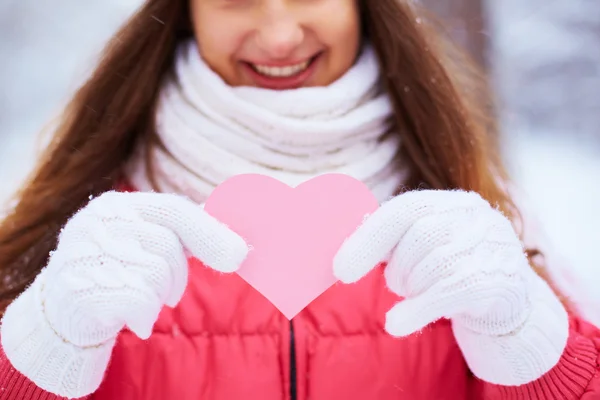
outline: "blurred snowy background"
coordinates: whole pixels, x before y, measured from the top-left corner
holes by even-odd
[[[499,97],[506,156],[517,182],[529,197],[531,208],[541,222],[555,256],[562,261],[556,264],[565,269],[555,272],[565,290],[575,296],[589,318],[600,325],[600,253],[596,248],[600,243],[600,213],[597,208],[600,199],[600,0],[422,0],[446,17],[451,31],[477,53],[476,57],[488,65]],[[38,134],[58,112],[68,97],[89,72],[106,39],[142,1],[135,0],[59,0],[48,2],[29,0],[0,0],[0,202],[4,202],[29,171],[41,143]]]

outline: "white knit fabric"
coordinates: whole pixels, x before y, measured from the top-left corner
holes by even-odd
[[[326,173],[344,173],[364,182],[381,201],[386,200],[402,183],[403,177],[393,159],[398,152],[400,144],[398,135],[384,135],[390,130],[391,103],[380,88],[378,63],[373,49],[366,45],[355,65],[342,77],[327,87],[313,87],[279,91],[250,87],[230,87],[202,61],[194,41],[182,43],[178,51],[175,72],[162,89],[157,115],[156,128],[163,145],[153,148],[153,170],[160,192],[182,193],[200,203],[204,202],[216,186],[228,178],[241,173],[257,173],[271,176],[291,186],[295,186],[316,176]],[[133,185],[140,190],[152,190],[146,172],[144,149],[140,148],[128,169],[128,174]]]
[[[529,265],[521,244],[509,220],[476,193],[457,191],[416,191],[403,194],[384,204],[344,243],[334,262],[335,275],[342,281],[348,283],[357,281],[382,260],[388,261],[385,271],[386,282],[391,290],[405,298],[387,313],[386,330],[394,336],[406,336],[418,331],[440,318],[450,318],[457,341],[472,372],[482,380],[500,385],[520,385],[537,379],[557,364],[566,345],[568,334],[568,317],[565,309],[546,283],[533,272]]]
[[[205,212],[201,207],[182,197],[170,194],[109,192],[93,200],[68,222],[61,233],[56,251],[52,253],[47,266],[28,289],[9,306],[2,321],[1,336],[3,349],[14,367],[44,390],[70,398],[80,397],[91,393],[97,389],[103,377],[117,334],[125,325],[142,339],[148,338],[163,306],[175,306],[183,295],[188,275],[187,252],[218,271],[229,272],[236,270],[246,256],[248,249],[243,239]]]

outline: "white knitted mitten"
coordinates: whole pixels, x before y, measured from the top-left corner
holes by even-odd
[[[57,249],[51,254],[48,265],[38,276],[32,285],[9,306],[2,321],[1,336],[3,349],[14,367],[41,388],[52,393],[71,398],[82,397],[95,391],[101,383],[117,334],[126,326],[142,339],[148,338],[163,306],[176,306],[186,289],[188,272],[187,251],[217,271],[234,272],[246,256],[248,249],[243,239],[205,212],[203,208],[182,197],[168,194],[108,192],[91,201],[87,206],[73,216],[61,232]]]
[[[384,204],[344,243],[334,262],[335,275],[346,284],[357,281],[382,261],[388,261],[385,271],[386,282],[391,290],[405,298],[387,313],[386,330],[394,336],[406,336],[441,318],[451,318],[455,337],[472,372],[482,380],[501,385],[520,385],[536,380],[558,363],[566,345],[568,334],[568,314],[547,283],[537,276],[530,267],[522,245],[509,220],[474,192],[425,190],[405,193]]]

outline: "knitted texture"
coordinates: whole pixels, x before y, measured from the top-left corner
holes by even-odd
[[[117,335],[126,326],[142,339],[148,338],[163,306],[175,306],[183,295],[187,282],[188,269],[187,252],[220,272],[234,272],[246,256],[248,249],[243,239],[205,212],[201,207],[182,197],[170,194],[109,192],[93,200],[67,223],[60,235],[57,249],[51,255],[47,266],[28,289],[9,306],[2,321],[1,333],[2,347],[14,367],[42,389],[65,397],[80,397],[95,391],[101,382]]]
[[[284,91],[268,90],[252,87],[230,87],[201,59],[195,42],[189,41],[181,44],[177,52],[174,75],[162,86],[156,117],[156,130],[162,144],[151,148],[153,174],[160,192],[183,193],[199,203],[204,202],[214,188],[228,178],[240,173],[257,173],[270,176],[294,187],[316,176],[327,173],[344,173],[364,182],[381,201],[387,200],[404,180],[394,160],[400,148],[399,135],[389,135],[392,107],[388,98],[380,86],[380,71],[374,49],[366,45],[356,63],[339,79],[326,87],[310,87]],[[138,190],[147,191],[152,188],[146,175],[146,150],[141,146],[128,167],[129,180]]]
[[[455,337],[472,372],[483,381],[503,385],[519,385],[536,380],[557,364],[565,348],[568,335],[568,319],[567,312],[547,284],[533,272],[524,253],[523,247],[509,220],[476,193],[459,191],[432,191],[424,190],[405,193],[384,204],[344,243],[334,262],[335,275],[342,281],[348,283],[357,281],[382,261],[387,261],[385,276],[388,287],[404,299],[391,309],[386,316],[386,330],[394,336],[407,336],[442,318],[451,318]]]

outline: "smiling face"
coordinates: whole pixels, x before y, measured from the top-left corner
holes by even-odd
[[[231,86],[253,86],[279,90],[313,86],[326,86],[340,77],[353,65],[359,50],[361,33],[357,0],[191,0],[191,18],[196,39],[201,53],[207,64]]]

